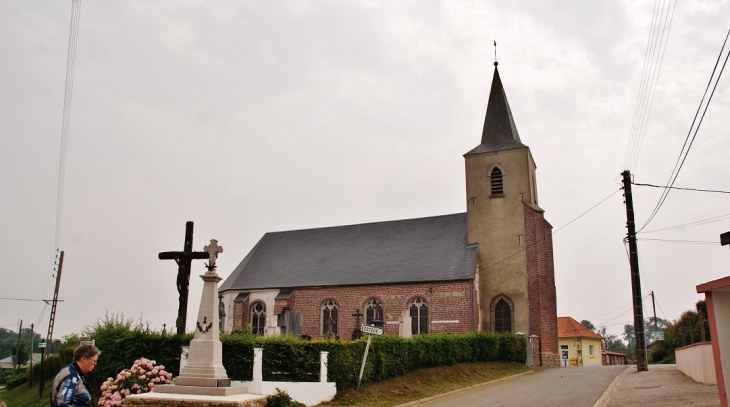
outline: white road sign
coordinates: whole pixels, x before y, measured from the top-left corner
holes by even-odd
[[[45,348],[47,344],[44,342],[40,342],[39,344],[38,342],[38,347],[41,348]]]
[[[361,332],[374,335],[379,335],[377,336],[383,335],[383,329],[381,328],[376,327],[362,324],[361,328]]]

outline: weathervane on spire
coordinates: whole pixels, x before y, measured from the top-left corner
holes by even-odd
[[[495,60],[494,65],[496,66],[498,65],[497,58],[496,48],[497,44],[496,43],[496,39],[494,42],[494,48]]]

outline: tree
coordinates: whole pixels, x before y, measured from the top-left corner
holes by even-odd
[[[661,318],[650,317],[645,320],[645,329],[647,340],[651,339],[655,339],[657,333],[661,332],[669,326],[669,321]]]
[[[579,323],[592,331],[596,331],[596,327],[589,321],[587,320],[583,320]]]
[[[624,327],[624,331],[623,335],[626,340],[628,344],[628,356],[631,357],[636,354],[635,337],[635,333],[634,326],[630,324],[626,324]]]
[[[21,339],[19,343],[15,340],[13,352],[13,363],[18,366],[19,366],[28,362],[30,357],[29,348],[29,344],[25,340]],[[16,361],[16,351],[18,356]],[[20,348],[18,352],[18,344]]]

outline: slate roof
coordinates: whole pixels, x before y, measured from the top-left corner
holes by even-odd
[[[473,279],[477,256],[477,245],[467,246],[466,213],[432,217],[312,229],[266,233],[220,287],[220,291],[276,288],[280,289],[302,287],[464,280]]]
[[[576,337],[580,338],[603,339],[602,336],[592,331],[571,317],[558,317],[558,338],[571,338]]]
[[[493,78],[483,130],[481,144],[470,151],[465,155],[527,147],[521,142],[498,71],[496,61]]]

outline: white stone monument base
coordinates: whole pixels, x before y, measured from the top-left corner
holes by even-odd
[[[308,406],[316,406],[323,402],[331,401],[335,396],[337,392],[336,383],[332,382],[273,382],[265,381],[253,382],[233,381],[231,384],[232,388],[247,388],[251,394],[258,394],[264,397],[276,394],[277,389],[287,392],[292,399]]]
[[[170,394],[158,393],[156,387],[153,393],[136,394],[130,395],[125,398],[123,402],[123,406],[154,407],[255,407],[266,407],[266,396],[247,394],[241,394],[225,396],[196,395],[188,394]]]
[[[227,396],[241,394],[246,394],[249,390],[245,387],[219,387],[201,386],[179,385],[172,384],[170,385],[161,385],[155,386],[153,392],[163,394],[179,394],[194,395],[217,396]]]

